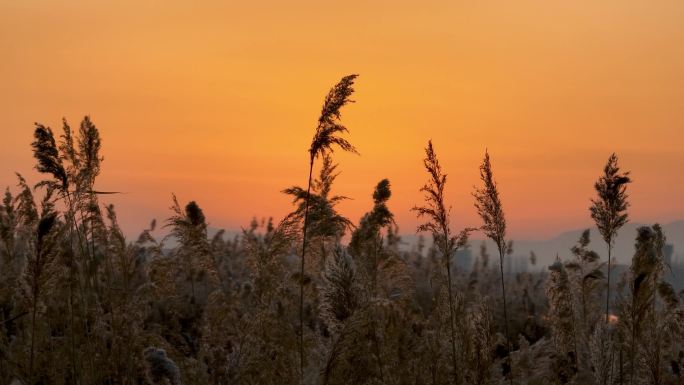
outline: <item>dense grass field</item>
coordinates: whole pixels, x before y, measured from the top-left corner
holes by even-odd
[[[672,264],[666,234],[658,224],[637,228],[631,266],[612,263],[614,240],[628,221],[630,174],[620,169],[618,156],[608,154],[605,169],[596,171],[596,195],[586,210],[599,230],[582,232],[568,258],[540,266],[533,253],[525,270],[504,269],[515,248],[507,233],[505,206],[506,185],[496,185],[495,154],[483,154],[479,183],[471,196],[482,222],[475,228],[454,228],[451,223],[448,170],[442,169],[438,156],[439,143],[429,142],[425,148],[423,202],[415,202],[414,212],[421,221],[418,242],[404,244],[387,202],[392,199],[392,183],[385,179],[368,188],[369,211],[356,224],[335,209],[345,197],[335,195],[335,151],[355,151],[340,112],[351,100],[356,74],[342,78],[326,95],[301,175],[309,174],[309,184],[283,189],[294,201],[292,213],[283,218],[252,221],[238,236],[228,237],[223,231],[209,236],[205,214],[197,203],[172,200],[168,219],[161,225],[169,235],[159,240],[152,235],[156,222],[135,239],[126,239],[113,206],[104,204],[111,191],[98,191],[96,181],[102,165],[100,132],[88,116],[73,130],[65,120],[60,133],[37,123],[31,148],[43,180],[27,181],[19,173],[17,185],[8,188],[0,206],[0,384],[398,384],[589,384],[684,384],[684,295],[671,281],[684,267]],[[490,247],[468,239],[475,232],[488,238]],[[472,263],[458,263],[465,252],[473,257]]]

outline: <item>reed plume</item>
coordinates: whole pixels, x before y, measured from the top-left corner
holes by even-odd
[[[43,184],[49,185],[66,193],[69,186],[69,182],[67,172],[60,156],[58,148],[51,128],[35,122],[34,140],[32,144],[34,156],[38,162],[35,168],[41,173],[46,173],[53,176],[54,181],[50,181],[40,182]]]
[[[326,152],[333,152],[336,145],[344,151],[358,153],[353,145],[339,135],[349,131],[341,122],[341,108],[347,104],[354,101],[349,98],[354,91],[353,86],[355,80],[358,75],[354,74],[343,77],[329,92],[324,101],[316,130],[309,149],[310,160],[309,165],[309,173],[304,214],[302,248],[300,270],[300,299],[299,304],[300,322],[299,329],[300,381],[303,382],[305,357],[304,352],[304,286],[303,279],[305,272],[305,265],[307,241],[307,230],[309,211],[309,205],[313,166],[316,158]]]
[[[599,262],[600,256],[594,251],[587,248],[590,242],[590,230],[586,229],[582,233],[576,245],[570,249],[574,259],[564,263],[569,276],[573,290],[577,311],[577,317],[579,325],[576,329],[577,352],[576,350],[577,365],[580,372],[589,370],[588,364],[590,352],[588,342],[595,324],[600,320],[601,308],[600,304],[601,286],[605,276],[602,270],[604,264]]]
[[[161,385],[167,383],[171,385],[182,385],[180,374],[178,367],[173,360],[167,357],[166,350],[153,347],[149,347],[144,350],[143,355],[146,364],[148,380],[154,385]]]
[[[635,245],[635,252],[630,269],[629,288],[630,300],[622,303],[620,316],[622,333],[627,344],[629,355],[629,364],[630,384],[642,383],[645,374],[643,360],[637,360],[652,343],[657,342],[658,336],[656,332],[658,320],[656,316],[655,301],[658,293],[660,276],[663,272],[664,264],[662,260],[662,248],[665,242],[665,238],[660,226],[656,224],[652,227],[643,226],[637,229],[637,235]],[[647,358],[655,358],[652,369],[653,378],[659,379],[660,363],[660,349]],[[646,335],[647,324],[650,324],[650,335]],[[647,343],[646,336],[653,339]]]
[[[352,315],[357,308],[360,302],[356,270],[350,257],[344,252],[342,248],[338,248],[332,254],[332,258],[327,262],[324,276],[325,284],[325,288],[322,292],[322,299],[323,301],[322,312],[327,325],[333,330],[339,329],[344,322]]]
[[[509,329],[505,283],[503,267],[504,263],[504,256],[511,247],[511,243],[506,241],[506,222],[497,186],[493,176],[489,154],[485,152],[484,160],[480,168],[480,178],[483,184],[481,188],[476,188],[473,194],[477,211],[483,222],[481,229],[487,237],[493,240],[497,247],[499,253],[500,269],[500,279],[503,301],[503,305],[506,339],[508,351],[508,361],[510,369],[509,382],[513,385],[513,371],[511,357],[511,341]]]
[[[210,254],[210,247],[207,235],[207,225],[205,216],[202,210],[195,201],[191,201],[182,209],[175,195],[172,196],[173,204],[171,208],[174,214],[167,221],[166,227],[172,228],[169,236],[173,236],[177,238],[180,244],[177,254],[182,264],[182,269],[191,285],[191,303],[195,303],[197,299],[195,286],[199,273],[207,273],[211,283],[214,285],[218,284],[218,274],[213,260]]]
[[[577,336],[575,324],[575,315],[569,277],[564,265],[558,260],[549,267],[550,275],[547,285],[547,294],[549,301],[549,321],[551,328],[552,338],[553,344],[556,350],[557,358],[556,363],[565,370],[556,374],[560,377],[563,376],[568,376],[568,371],[577,371]]]
[[[610,296],[611,288],[610,284],[611,274],[611,255],[614,241],[618,231],[628,220],[627,208],[629,207],[628,196],[626,192],[627,184],[631,182],[629,172],[621,173],[617,156],[614,152],[609,158],[604,168],[604,174],[595,182],[595,187],[598,197],[591,200],[590,213],[598,228],[599,232],[607,245],[608,253],[606,311],[605,322],[608,323],[610,311]]]
[[[424,218],[428,220],[417,227],[417,232],[430,232],[433,236],[434,241],[441,253],[447,278],[450,319],[450,333],[453,377],[455,384],[460,384],[460,379],[456,348],[455,311],[452,289],[451,259],[456,250],[466,245],[469,233],[475,229],[467,228],[453,236],[450,226],[450,208],[445,203],[444,193],[447,179],[447,175],[443,172],[430,139],[425,150],[426,156],[423,161],[424,166],[429,175],[428,181],[420,190],[424,195],[425,205],[412,207],[412,211],[416,212],[418,218]]]
[[[394,217],[387,206],[387,202],[391,196],[390,183],[388,179],[383,179],[377,185],[373,193],[374,206],[371,211],[363,215],[358,226],[353,233],[348,248],[358,265],[367,289],[367,294],[371,297],[375,296],[378,283],[378,274],[380,273],[381,263],[387,259],[382,250],[382,239],[381,230],[394,224]]]
[[[27,263],[26,278],[30,291],[31,317],[31,334],[30,353],[29,372],[28,376],[30,385],[33,379],[34,357],[34,351],[37,316],[38,308],[42,293],[49,280],[54,272],[53,267],[53,263],[57,255],[57,248],[58,236],[54,234],[53,229],[59,228],[57,220],[57,214],[53,212],[49,212],[42,217],[39,222],[36,230],[35,253],[33,257],[29,257]]]
[[[312,181],[310,193],[298,186],[294,186],[281,191],[293,197],[293,203],[297,208],[284,220],[299,223],[303,222],[308,200],[307,245],[314,239],[322,239],[321,246],[325,249],[325,239],[331,239],[337,243],[343,235],[346,229],[354,227],[351,221],[337,212],[336,206],[349,197],[331,194],[332,185],[339,174],[336,170],[338,165],[334,163],[330,153],[324,153],[323,158],[323,163],[318,178]],[[323,270],[325,267],[325,250],[322,250]]]
[[[82,249],[82,244],[76,222],[73,203],[69,189],[70,186],[69,177],[61,156],[51,128],[35,122],[34,141],[32,142],[33,154],[37,161],[36,169],[41,173],[52,175],[52,180],[49,179],[39,182],[37,186],[43,186],[50,190],[59,191],[66,203],[68,209],[66,220],[70,226],[72,239],[75,232],[79,238],[79,245]],[[79,373],[77,367],[77,356],[75,338],[75,331],[74,304],[75,300],[72,286],[74,281],[81,282],[75,277],[77,276],[75,259],[71,258],[69,262],[70,271],[69,284],[69,303],[70,325],[71,355],[71,361],[72,371],[78,383],[79,379]]]

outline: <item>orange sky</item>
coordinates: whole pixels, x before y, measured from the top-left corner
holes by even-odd
[[[102,131],[105,161],[98,188],[129,192],[106,200],[117,205],[121,221],[131,232],[143,228],[151,218],[165,219],[172,191],[184,202],[193,199],[203,207],[213,226],[234,229],[247,224],[253,215],[281,217],[292,208],[280,189],[307,183],[307,150],[324,95],[342,75],[359,72],[354,104],[344,110],[344,121],[352,132],[347,137],[363,155],[337,155],[341,172],[335,192],[355,198],[340,205],[340,211],[355,221],[370,207],[372,189],[380,178],[390,178],[394,193],[391,204],[403,232],[414,232],[416,221],[409,209],[422,198],[418,190],[426,178],[421,162],[426,141],[431,137],[449,178],[448,191],[455,226],[478,225],[470,194],[485,147],[490,151],[513,238],[543,238],[591,223],[587,209],[595,180],[610,152],[616,151],[636,182],[630,186],[633,220],[666,222],[684,217],[684,3],[680,1],[344,1],[108,1],[0,0],[0,186],[15,185],[14,171],[20,171],[36,182],[30,145],[34,120],[59,128],[63,115],[74,125],[87,113]]]

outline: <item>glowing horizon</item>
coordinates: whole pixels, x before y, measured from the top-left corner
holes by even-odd
[[[403,233],[413,233],[417,221],[409,209],[422,200],[418,190],[427,179],[421,162],[428,139],[432,139],[448,180],[447,195],[455,228],[479,224],[470,193],[478,182],[478,167],[486,148],[490,151],[512,238],[542,239],[570,229],[590,226],[589,199],[594,196],[593,185],[610,153],[617,152],[623,169],[631,171],[634,183],[629,186],[631,221],[649,223],[684,219],[684,129],[684,45],[684,3],[674,1],[553,4],[533,1],[465,4],[432,0],[418,7],[407,2],[346,2],[344,8],[313,1],[224,4],[220,2],[187,3],[67,1],[60,3],[32,0],[0,4],[0,72],[4,91],[0,93],[3,141],[0,147],[0,186],[16,186],[15,171],[24,174],[32,185],[38,181],[30,147],[34,121],[49,125],[58,134],[63,116],[74,126],[88,113],[101,131],[105,161],[97,188],[128,193],[100,201],[114,203],[124,228],[130,233],[146,227],[152,218],[162,221],[170,215],[171,192],[182,202],[197,200],[213,227],[233,229],[248,225],[253,216],[279,219],[294,208],[281,190],[292,185],[306,185],[308,148],[324,95],[344,74],[359,73],[353,104],[343,109],[343,121],[351,131],[346,136],[362,155],[335,154],[341,172],[333,192],[354,198],[339,205],[340,212],[355,222],[370,208],[373,188],[380,179],[389,178],[394,192],[389,204]]]

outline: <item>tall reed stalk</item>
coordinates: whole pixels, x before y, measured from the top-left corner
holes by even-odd
[[[304,287],[305,263],[307,243],[307,229],[309,217],[309,204],[312,181],[312,174],[315,159],[326,152],[333,152],[335,146],[352,153],[358,153],[353,145],[339,135],[349,131],[341,122],[341,108],[347,104],[353,102],[349,98],[354,91],[353,86],[355,80],[358,75],[353,74],[344,77],[331,89],[325,99],[314,136],[309,149],[309,172],[303,223],[303,233],[299,283],[300,288],[299,303],[299,347],[300,369],[300,383],[304,382],[304,367],[305,363],[304,342]]]
[[[56,258],[53,250],[55,242],[51,234],[57,223],[57,217],[55,212],[49,212],[44,214],[38,223],[36,231],[35,252],[34,256],[28,260],[27,277],[31,294],[31,335],[28,380],[28,384],[32,384],[35,352],[35,339],[38,306],[44,286],[49,278],[52,262]]]
[[[75,225],[74,207],[69,190],[69,181],[68,174],[62,160],[52,130],[48,127],[36,123],[36,127],[34,133],[34,140],[32,144],[34,155],[37,161],[36,169],[40,172],[52,175],[53,179],[41,181],[38,185],[47,187],[48,189],[59,191],[64,200],[67,207],[67,212],[66,219],[70,226],[71,233],[69,238],[73,241],[73,232],[79,233]],[[77,367],[77,356],[75,344],[75,331],[73,283],[76,278],[74,271],[75,267],[75,262],[72,257],[69,263],[69,302],[70,334],[71,348],[70,352],[73,380],[76,384],[80,383]]]
[[[428,182],[419,190],[424,193],[425,206],[417,206],[413,208],[419,218],[426,217],[428,221],[418,226],[418,232],[430,231],[442,255],[445,270],[446,270],[450,320],[449,325],[453,376],[455,385],[460,383],[459,370],[456,347],[455,312],[452,288],[452,279],[450,259],[458,248],[465,246],[469,233],[474,229],[466,228],[456,236],[452,236],[450,225],[450,207],[447,207],[444,201],[444,192],[446,184],[447,176],[442,170],[431,141],[430,140],[425,150],[426,156],[423,161],[425,168],[429,175]]]
[[[611,288],[610,283],[611,275],[612,251],[618,230],[628,221],[628,214],[626,210],[629,206],[628,197],[626,193],[627,184],[631,182],[629,172],[621,173],[618,164],[618,157],[614,152],[609,158],[604,168],[604,174],[595,182],[595,187],[598,197],[591,200],[592,204],[590,208],[591,217],[595,222],[607,246],[608,255],[607,276],[607,289],[605,319],[606,325],[609,321],[610,309],[610,296]]]
[[[610,316],[612,251],[617,232],[628,220],[627,209],[629,205],[626,192],[627,184],[631,182],[629,172],[620,173],[617,156],[614,152],[609,158],[604,168],[604,172],[595,183],[595,189],[597,193],[597,198],[591,200],[590,213],[597,226],[600,233],[607,246],[607,287],[604,326],[608,326]],[[609,382],[608,375],[604,379],[604,385]],[[604,346],[603,350],[607,355],[609,349]],[[620,377],[622,380],[622,365],[620,365]]]
[[[480,167],[480,178],[483,184],[482,187],[476,189],[473,195],[475,198],[475,206],[484,223],[481,228],[485,235],[494,241],[497,247],[499,253],[500,269],[500,279],[503,301],[503,310],[504,314],[505,330],[508,352],[508,362],[510,371],[509,380],[510,384],[512,385],[514,376],[511,357],[511,351],[512,347],[510,335],[504,273],[503,269],[504,261],[504,256],[509,248],[505,239],[506,233],[506,222],[496,183],[493,176],[489,154],[485,152],[484,160]]]
[[[58,191],[66,207],[66,220],[71,230],[70,239],[72,243],[75,233],[83,265],[84,271],[89,271],[95,263],[95,253],[94,238],[91,219],[91,247],[88,246],[88,238],[83,211],[84,203],[97,206],[96,194],[109,193],[94,191],[94,181],[100,171],[100,163],[102,159],[99,154],[101,142],[98,130],[87,115],[81,123],[77,143],[67,122],[63,120],[63,134],[58,146],[52,131],[49,127],[36,123],[32,145],[34,154],[37,161],[36,169],[42,173],[51,175],[53,179],[47,179],[40,182],[36,187],[45,187],[50,191]],[[88,323],[88,296],[92,294],[90,284],[97,279],[87,274],[79,276],[77,260],[73,256],[68,260],[70,273],[69,292],[69,304],[71,339],[71,356],[74,381],[80,383],[80,376],[77,369],[77,359],[75,335],[74,303],[73,282],[77,283],[81,298],[80,302],[85,340],[86,358],[89,364],[91,382],[95,377],[94,356]],[[76,212],[80,213],[84,233],[81,234]],[[86,196],[87,202],[82,199]]]

